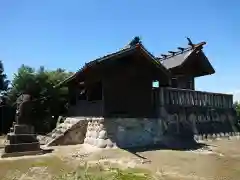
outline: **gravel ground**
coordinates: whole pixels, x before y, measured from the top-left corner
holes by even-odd
[[[207,180],[216,180],[220,179],[233,180],[238,180],[240,176],[240,141],[235,138],[228,140],[226,139],[214,141],[210,141],[204,142],[209,145],[196,150],[186,150],[188,151],[179,150],[157,149],[151,150],[130,152],[130,151],[118,149],[106,149],[104,150],[85,145],[63,146],[54,147],[54,151],[51,153],[39,156],[33,156],[2,159],[0,161],[0,179],[10,179],[14,176],[26,180],[30,177],[38,180],[42,179],[49,180],[53,178],[53,176],[62,172],[69,172],[78,166],[86,163],[95,165],[100,164],[113,167],[118,166],[125,168],[143,168],[148,170],[166,180],[202,179]]]

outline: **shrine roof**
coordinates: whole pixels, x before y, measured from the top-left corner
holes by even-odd
[[[68,78],[58,84],[56,87],[66,83],[70,81],[75,78],[78,74],[83,73],[87,68],[98,65],[99,64],[106,61],[115,59],[118,57],[125,56],[126,54],[136,52],[136,50],[139,50],[145,54],[153,65],[158,68],[166,74],[166,75],[171,76],[172,69],[183,65],[189,58],[191,56],[198,53],[204,56],[204,61],[203,63],[207,64],[207,71],[209,72],[204,74],[211,74],[215,72],[215,71],[210,63],[202,51],[203,47],[206,43],[207,42],[202,42],[197,44],[193,44],[189,38],[187,38],[189,42],[188,45],[190,46],[186,48],[178,47],[178,51],[174,52],[175,51],[168,51],[168,55],[161,55],[161,57],[157,57],[151,54],[143,45],[138,37],[135,37],[128,45],[121,49],[117,51],[96,59],[87,63],[74,74]]]
[[[143,46],[141,42],[138,42],[138,43],[131,45],[129,44],[123,48],[116,52],[108,54],[102,57],[96,59],[87,63],[74,74],[68,78],[61,82],[57,85],[55,87],[61,86],[61,85],[66,83],[70,81],[75,78],[78,74],[82,73],[88,68],[96,65],[106,61],[109,60],[114,59],[114,58],[126,55],[126,54],[136,52],[134,51],[139,50],[145,54],[153,65],[157,68],[158,68],[162,71],[168,76],[170,77],[171,75],[170,71],[164,67],[165,66]]]
[[[199,57],[201,58],[201,66],[202,70],[201,76],[215,73],[215,71],[208,59],[202,50],[204,45],[207,43],[205,42],[201,42],[197,44],[193,44],[189,38],[188,37],[189,44],[188,42],[189,47],[185,48],[179,47],[178,48],[179,51],[168,51],[168,54],[166,55],[162,54],[161,57],[157,57],[157,58],[165,67],[165,68],[169,70],[174,74],[172,71],[173,70],[180,67],[181,68],[187,70],[189,70],[184,67],[185,64],[190,62],[192,63],[196,62]],[[196,57],[194,58],[190,58],[192,57]],[[198,55],[198,58],[195,58],[197,57]]]

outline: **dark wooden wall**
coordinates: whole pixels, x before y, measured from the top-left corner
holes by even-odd
[[[151,90],[152,86],[151,72],[148,70],[134,63],[128,63],[128,65],[119,66],[113,69],[108,70],[108,73],[106,73],[103,81],[103,85],[104,107],[106,116],[131,117],[143,117],[150,116],[152,112]]]
[[[153,80],[159,80],[160,85],[163,84],[169,83],[169,77],[161,70],[155,67],[143,54],[139,53],[134,53],[136,54],[129,55],[120,59],[110,60],[100,63],[96,66],[92,68],[89,68],[88,73],[84,73],[84,75],[78,77],[75,81],[69,88],[71,103],[73,105],[78,105],[79,110],[78,111],[78,115],[86,116],[88,114],[93,116],[97,116],[101,115],[105,116],[126,117],[151,117],[154,112],[152,100],[152,84]],[[87,103],[90,101],[88,91],[86,102],[81,99],[81,104],[77,103],[77,99],[74,103],[74,98],[76,99],[79,93],[77,85],[80,81],[84,80],[85,88],[89,91],[94,84],[100,81],[102,85],[101,91],[102,95],[102,99],[96,103]],[[77,112],[76,108],[71,112]]]
[[[97,96],[91,97],[93,89],[93,85],[97,85],[99,86],[99,77],[95,78],[94,79],[92,75],[87,77],[85,82],[86,86],[87,87],[80,87],[79,85],[79,81],[77,80],[68,85],[69,93],[69,100],[70,108],[69,106],[68,116],[91,116],[89,117],[95,116],[99,117],[104,115],[104,109],[103,98],[101,94],[100,97],[101,98],[93,99]],[[98,87],[99,90],[98,90],[97,94],[102,93],[102,88],[103,87]],[[82,91],[86,88],[87,89],[86,93],[82,95],[80,95],[81,91]]]
[[[172,86],[173,88],[188,89],[194,90],[195,88],[195,81],[194,77],[182,76],[175,76],[177,77],[173,77],[172,80]]]

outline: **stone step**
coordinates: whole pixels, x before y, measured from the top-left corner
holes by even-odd
[[[7,153],[19,152],[32,151],[36,151],[40,150],[40,143],[38,142],[32,142],[34,143],[30,143],[14,144],[10,144],[5,146],[4,152]]]
[[[38,141],[35,134],[17,134],[9,133],[7,136],[7,140],[9,140],[9,143],[12,144],[16,144],[21,143],[19,144],[26,143],[38,142]]]
[[[81,120],[85,120],[86,118],[87,117],[83,117],[71,118],[70,117],[66,118],[66,120],[61,124],[72,124],[70,125],[77,123]]]
[[[75,144],[79,143],[83,143],[83,142],[85,135],[85,133],[87,127],[87,123],[86,121],[87,117],[67,117],[64,122],[60,124],[50,133],[47,135],[50,135],[50,138],[47,138],[45,142],[46,146],[50,146],[63,143],[70,142]],[[79,128],[79,132],[75,130],[77,129],[75,128]],[[73,131],[73,134],[70,133]],[[81,129],[85,129],[85,130],[81,130]],[[81,132],[83,132],[83,135],[82,134]],[[65,136],[66,134],[66,138]],[[80,135],[80,139],[79,137]],[[66,140],[63,140],[64,139]]]
[[[50,144],[48,143],[53,142],[60,137],[70,130],[71,132],[71,129],[81,121],[83,121],[87,119],[87,117],[67,117],[64,122],[60,123],[53,131],[46,135],[48,136],[43,140],[45,144]]]

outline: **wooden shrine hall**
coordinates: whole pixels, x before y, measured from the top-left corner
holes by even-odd
[[[193,113],[197,122],[212,121],[224,121],[223,118],[227,119],[228,114],[234,117],[233,102],[233,96],[228,94],[224,94],[212,92],[195,91],[195,78],[216,73],[214,69],[203,51],[203,47],[207,43],[201,42],[194,45],[188,37],[188,47],[184,48],[178,46],[177,51],[171,51],[158,57],[153,56],[143,45],[138,37],[135,37],[129,44],[122,49],[118,51],[104,56],[87,63],[73,75],[56,86],[58,87],[67,86],[69,90],[69,104],[70,102],[69,116],[87,116],[135,118],[151,118],[162,117],[170,119],[181,119],[180,117],[187,119]]]

